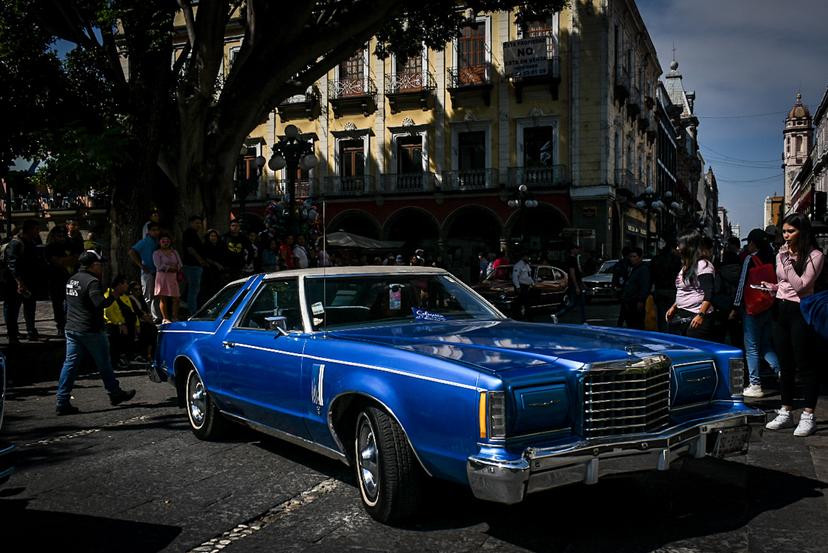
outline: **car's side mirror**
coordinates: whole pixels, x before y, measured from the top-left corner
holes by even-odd
[[[286,336],[288,335],[286,323],[286,317],[282,316],[270,316],[264,318],[268,323],[270,330],[274,330],[278,332],[282,336]]]

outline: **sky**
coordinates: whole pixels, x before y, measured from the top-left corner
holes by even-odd
[[[828,43],[825,24],[828,19],[828,0],[637,0],[637,5],[657,51],[664,75],[669,71],[674,48],[685,89],[696,92],[695,112],[700,120],[698,138],[707,166],[712,166],[719,186],[719,203],[727,209],[731,222],[740,224],[742,238],[753,228],[763,227],[764,197],[785,192],[781,164],[784,120],[799,91],[813,115],[828,86]]]

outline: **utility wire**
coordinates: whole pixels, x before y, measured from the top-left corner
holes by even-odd
[[[729,119],[752,118],[765,117],[775,115],[786,114],[789,112],[787,111],[768,112],[764,113],[752,114],[726,115],[716,116],[697,116],[698,119]]]

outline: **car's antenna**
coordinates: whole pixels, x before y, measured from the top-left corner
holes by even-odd
[[[323,286],[323,309],[327,306],[326,290],[327,280],[326,276],[327,266],[330,260],[327,250],[327,244],[326,231],[327,227],[326,214],[326,201],[323,197],[322,204],[322,254],[323,274],[322,278]],[[323,311],[323,324],[326,330],[327,326],[327,312]]]

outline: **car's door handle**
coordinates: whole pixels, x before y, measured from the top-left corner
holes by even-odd
[[[222,344],[225,349],[230,349],[234,347],[235,347],[236,344],[234,342],[224,341],[223,340]]]

